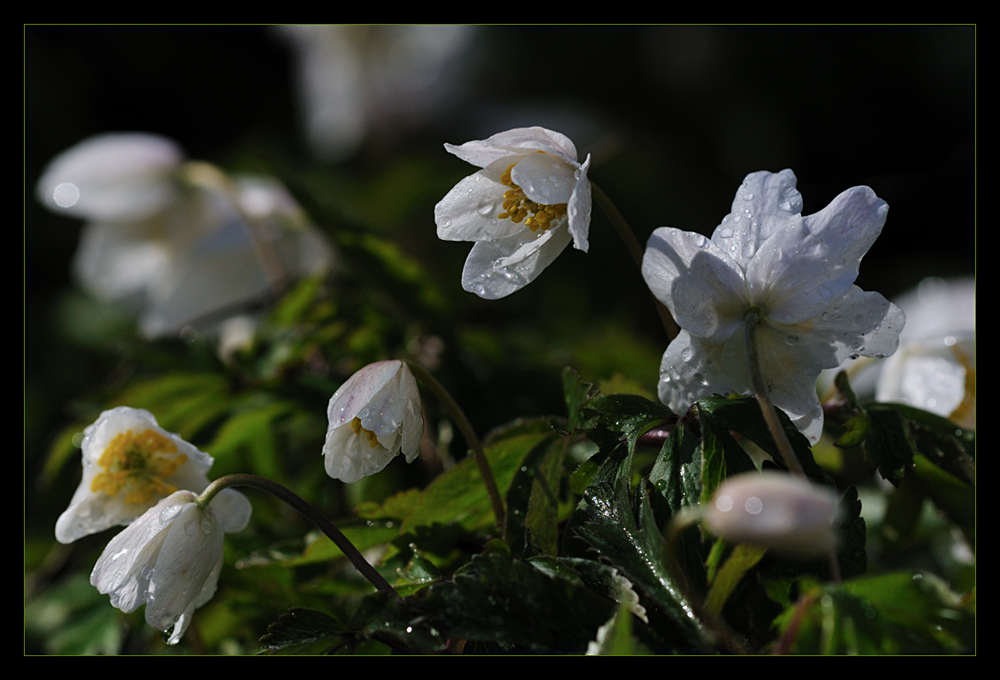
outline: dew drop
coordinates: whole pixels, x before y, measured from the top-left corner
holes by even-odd
[[[792,333],[786,334],[785,340],[786,344],[791,345],[796,345],[799,341],[799,335]]]
[[[191,536],[195,535],[198,531],[198,523],[195,519],[191,519],[186,522],[184,526],[184,530],[186,535]]]
[[[690,361],[693,355],[693,351],[691,347],[685,347],[681,353],[681,357],[685,362]]]
[[[496,209],[494,201],[483,201],[477,208],[477,213],[482,216],[488,216],[494,213]]]
[[[731,238],[734,233],[732,229],[727,227],[723,228],[719,231],[719,236],[722,238]]]
[[[700,373],[696,373],[693,375],[693,379],[702,386],[706,386],[708,383],[707,379]]]
[[[746,193],[743,198],[745,199],[743,200],[752,200],[754,196],[752,193]]]

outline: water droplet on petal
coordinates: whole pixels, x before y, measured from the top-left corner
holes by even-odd
[[[785,340],[786,344],[790,345],[794,345],[798,343],[799,339],[799,335],[792,333],[786,334]]]
[[[720,230],[719,234],[721,238],[731,238],[733,235],[733,230],[727,227]]]
[[[691,360],[693,353],[692,347],[687,347],[682,350],[681,355],[682,360],[686,362]]]

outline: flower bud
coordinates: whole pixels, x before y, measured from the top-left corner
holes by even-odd
[[[803,556],[816,556],[828,553],[836,545],[835,524],[838,513],[838,498],[832,491],[778,471],[737,475],[720,485],[705,512],[705,524],[715,534],[731,543],[748,543]]]

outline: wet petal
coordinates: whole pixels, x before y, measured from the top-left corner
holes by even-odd
[[[722,344],[740,328],[748,305],[741,271],[735,262],[704,236],[671,228],[659,228],[650,237],[643,261],[643,276],[655,296],[667,306],[680,327],[706,342],[713,344]]]
[[[791,170],[786,169],[777,174],[764,171],[748,174],[737,191],[729,214],[725,216],[713,234],[712,241],[736,262],[744,272],[762,243],[773,234],[788,227],[798,216],[802,209],[802,197],[795,187],[796,177]]]
[[[524,225],[516,223],[509,219],[498,219],[498,215],[503,212],[503,195],[508,188],[501,183],[500,177],[510,165],[518,162],[522,157],[506,155],[493,164],[459,182],[435,207],[435,220],[438,238],[449,241],[479,241],[510,237],[525,229]]]
[[[528,230],[509,238],[476,243],[468,257],[463,271],[462,284],[464,289],[486,299],[499,299],[519,290],[535,279],[565,248],[572,239],[567,228],[556,227],[537,236]]]

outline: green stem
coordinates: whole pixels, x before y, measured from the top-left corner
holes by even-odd
[[[506,522],[506,516],[503,501],[481,443],[473,428],[461,408],[444,386],[431,375],[429,371],[418,362],[411,360],[405,360],[410,368],[419,380],[431,390],[451,415],[473,453],[475,459],[490,499],[495,519],[495,523],[501,535],[505,536]]]
[[[627,222],[609,198],[592,180],[591,182],[592,196],[612,223],[639,269],[641,274],[643,262],[644,250]],[[679,334],[679,328],[665,305],[653,295],[654,302],[669,341],[674,339]]]
[[[360,573],[380,591],[389,592],[402,599],[390,584],[365,559],[340,530],[315,508],[303,499],[285,487],[271,480],[251,474],[239,473],[225,476],[211,482],[202,493],[196,502],[203,508],[222,490],[229,487],[249,487],[265,491],[277,497],[296,510],[312,522],[332,540],[348,558]]]
[[[789,440],[778,418],[777,412],[770,399],[766,382],[761,371],[756,336],[756,329],[761,313],[760,307],[751,307],[747,312],[745,319],[744,336],[748,361],[754,391],[766,423],[786,466],[793,474],[804,477],[804,472],[792,448]]]

